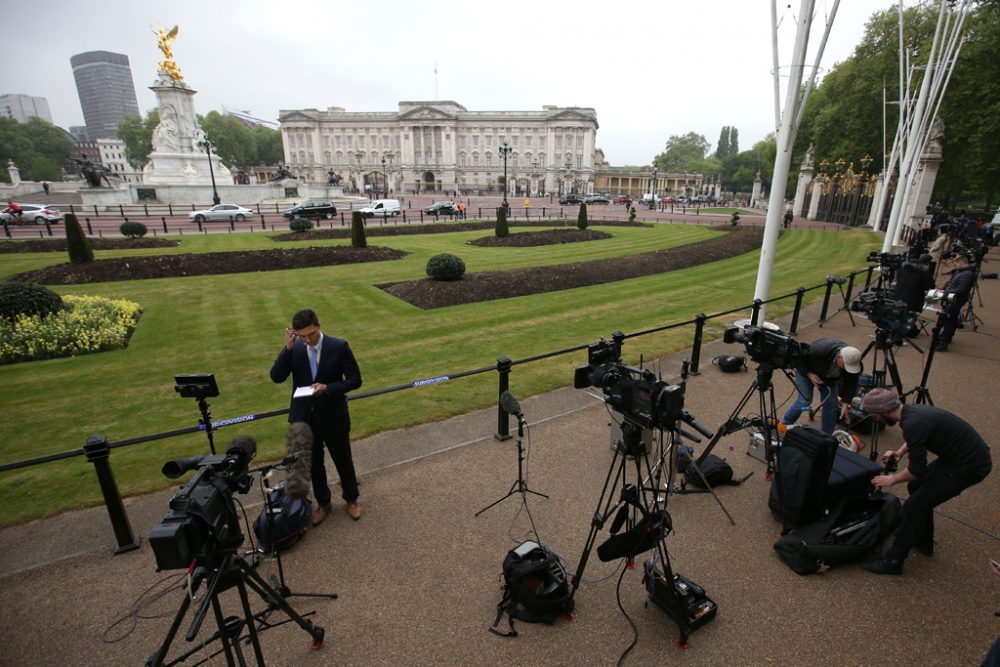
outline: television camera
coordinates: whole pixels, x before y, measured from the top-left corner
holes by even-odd
[[[955,300],[956,293],[938,289],[931,289],[926,292],[924,299],[924,308],[933,312],[942,313],[947,305],[951,303]]]
[[[762,327],[748,325],[744,327],[734,326],[729,327],[725,330],[723,339],[726,344],[742,343],[751,359],[757,363],[780,369],[785,369],[796,366],[804,353],[808,350],[808,345],[797,341],[782,332]]]
[[[900,253],[891,253],[872,251],[865,260],[869,263],[878,263],[881,268],[894,271],[899,269],[907,259],[907,255]]]
[[[864,313],[870,321],[880,328],[901,336],[914,329],[919,316],[917,312],[910,310],[905,302],[894,299],[890,290],[880,289],[860,293],[851,306],[852,311]]]
[[[951,259],[958,255],[962,255],[966,257],[971,264],[977,264],[981,262],[989,249],[985,242],[980,238],[972,239],[960,239],[956,241],[950,251],[942,254],[942,259]]]
[[[603,338],[598,342],[588,346],[588,364],[578,367],[574,376],[574,387],[580,389],[592,386],[601,389],[605,396],[605,402],[635,424],[644,428],[674,429],[677,421],[685,417],[683,408],[684,388],[679,385],[671,385],[657,378],[652,371],[631,367],[621,362],[621,347],[625,335],[615,331],[610,342]]]
[[[192,469],[197,471],[191,479],[170,501],[169,510],[160,522],[150,530],[149,540],[159,570],[187,569],[193,561],[211,567],[221,562],[227,554],[233,553],[245,539],[240,528],[233,498],[233,493],[247,494],[253,483],[247,466],[256,454],[256,442],[252,437],[240,436],[232,440],[225,454],[218,454],[171,460],[164,464],[162,471],[169,479],[176,479]]]

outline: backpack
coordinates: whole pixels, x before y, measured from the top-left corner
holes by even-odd
[[[309,529],[312,504],[308,498],[295,498],[285,493],[283,483],[278,488],[270,492],[269,500],[271,521],[268,516],[268,505],[267,503],[254,523],[254,533],[264,553],[287,550],[299,541]]]
[[[684,474],[683,486],[690,484],[700,489],[707,489],[705,482],[711,487],[726,485],[739,485],[751,475],[739,480],[734,480],[734,471],[725,459],[709,453],[697,467],[692,466],[693,448],[689,446],[681,446],[678,451],[677,466],[677,471]],[[684,488],[681,492],[689,492]],[[697,474],[700,468],[701,475]]]
[[[712,363],[720,368],[723,372],[730,373],[739,372],[740,370],[747,371],[746,360],[744,356],[730,355],[721,355],[713,358]]]
[[[526,541],[508,552],[503,562],[501,577],[503,582],[503,596],[497,607],[497,614],[490,632],[502,636],[512,637],[518,634],[513,625],[514,618],[527,622],[552,624],[561,616],[569,614],[574,607],[566,572],[558,556],[546,548],[533,541]],[[504,632],[497,629],[504,612],[508,615],[509,632]]]

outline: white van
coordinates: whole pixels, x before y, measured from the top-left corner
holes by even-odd
[[[379,200],[373,200],[369,206],[360,209],[361,214],[365,217],[383,217],[396,216],[400,215],[400,202],[396,199],[381,199]]]

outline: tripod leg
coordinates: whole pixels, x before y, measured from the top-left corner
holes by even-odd
[[[268,602],[272,601],[313,638],[312,649],[318,649],[323,645],[325,630],[299,614],[293,607],[272,588],[265,581],[260,575],[241,559],[236,559],[236,564],[244,575],[244,582],[263,599]]]
[[[689,464],[689,466],[693,466],[695,470],[705,487],[715,500],[728,519],[731,525],[735,526],[736,522],[703,474],[700,468],[694,459]]]
[[[164,661],[174,638],[187,611],[190,606],[191,598],[187,595],[185,595],[165,638],[160,647],[146,662],[146,667],[160,667]]]
[[[625,458],[621,449],[617,447],[591,522],[591,526],[575,573],[572,579],[571,597],[574,595],[580,584],[598,533],[603,527],[607,519],[613,496],[618,484],[619,474],[624,478],[624,470]],[[620,473],[616,475],[616,463]],[[602,504],[605,508],[602,514]]]

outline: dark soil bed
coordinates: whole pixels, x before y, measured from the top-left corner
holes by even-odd
[[[470,245],[486,247],[529,247],[598,240],[612,238],[612,235],[601,231],[572,229],[562,229],[527,232],[522,232],[511,234],[506,237],[486,236],[469,242]]]
[[[491,221],[437,223],[415,224],[394,224],[382,227],[369,219],[365,231],[366,237],[379,236],[396,236],[495,229],[495,222]],[[316,230],[300,233],[288,233],[271,236],[272,240],[279,242],[299,242],[323,239],[339,239],[352,237],[350,227],[345,228]],[[577,222],[573,220],[546,220],[534,222],[520,221],[507,223],[510,229],[526,227],[576,227]],[[594,223],[596,226],[647,227],[652,226],[644,223],[621,221],[603,221]]]
[[[469,303],[522,296],[587,286],[678,270],[737,256],[760,248],[763,232],[762,228],[726,228],[727,235],[684,246],[631,256],[552,266],[466,274],[460,281],[441,282],[428,279],[379,286],[385,291],[425,310]]]
[[[122,258],[101,260],[86,264],[62,264],[13,276],[9,279],[43,284],[71,284],[235,273],[292,269],[399,259],[407,254],[403,251],[377,246],[358,248],[337,246],[333,247],[183,254]]]
[[[90,242],[93,249],[100,250],[135,249],[152,248],[178,247],[179,241],[155,238],[119,239],[91,238]],[[54,238],[52,239],[36,239],[5,241],[0,242],[0,253],[19,253],[67,251],[67,243],[65,238]]]

